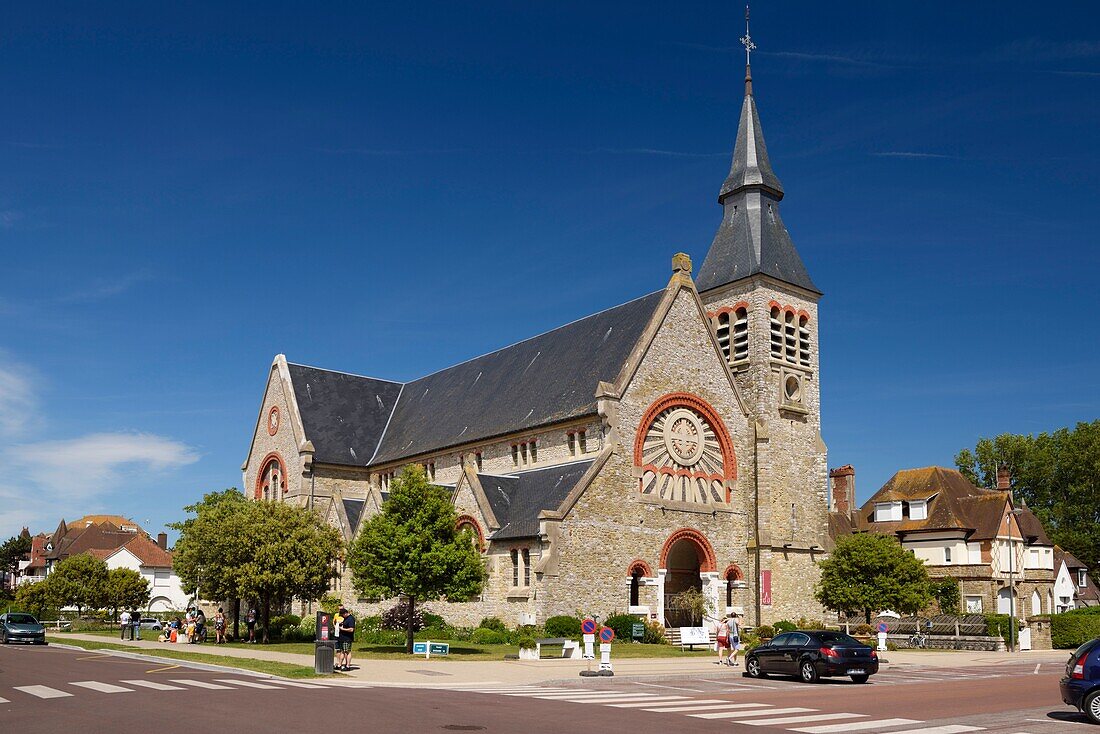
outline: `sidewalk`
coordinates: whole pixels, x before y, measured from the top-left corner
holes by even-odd
[[[411,657],[403,660],[352,658],[356,669],[337,679],[350,684],[367,684],[379,686],[420,686],[437,687],[504,684],[521,685],[576,679],[588,666],[586,661],[551,659],[536,661],[501,660],[497,661],[456,661]],[[1064,662],[1069,652],[1060,650],[1007,653],[960,651],[897,651],[884,654],[886,667],[915,665],[941,667],[963,667],[1002,664]],[[673,658],[616,658],[612,657],[616,678],[667,678],[685,676],[722,676],[739,677],[743,668],[732,670],[716,666],[711,657]],[[312,655],[263,650],[262,646],[246,649],[200,645],[175,646],[148,640],[122,641],[96,635],[74,633],[50,636],[52,641],[63,643],[66,639],[106,642],[153,652],[169,649],[179,649],[197,654],[273,661],[313,667]]]

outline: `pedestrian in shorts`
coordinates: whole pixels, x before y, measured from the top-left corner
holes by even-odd
[[[339,624],[338,648],[341,654],[342,666],[342,671],[349,671],[352,654],[352,647],[354,639],[354,635],[356,619],[346,608],[341,607],[339,613],[342,618]]]

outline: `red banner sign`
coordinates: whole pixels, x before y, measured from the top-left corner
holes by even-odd
[[[761,570],[760,597],[761,604],[769,607],[772,603],[772,589],[771,584],[772,578],[772,574],[771,570]]]

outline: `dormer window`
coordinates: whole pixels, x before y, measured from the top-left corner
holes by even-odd
[[[874,522],[885,522],[898,521],[902,520],[902,502],[881,502],[875,504],[874,513]]]
[[[909,507],[909,518],[912,520],[925,520],[928,516],[928,500],[913,500],[908,503]]]
[[[1087,585],[1087,578],[1086,569],[1077,569],[1077,584],[1079,588],[1085,588]]]

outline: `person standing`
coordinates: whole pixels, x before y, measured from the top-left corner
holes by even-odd
[[[341,607],[339,611],[342,619],[339,625],[339,645],[342,655],[343,665],[342,670],[346,672],[350,670],[350,665],[352,654],[352,650],[356,620],[354,615],[349,612],[346,608]]]
[[[720,665],[727,663],[727,656],[729,648],[729,633],[725,619],[718,619],[715,625],[715,629],[716,647],[718,659],[716,663]]]
[[[141,640],[141,615],[140,611],[135,609],[135,610],[131,612],[131,622],[133,631],[131,637],[133,640]]]
[[[225,642],[226,620],[223,610],[220,606],[215,616],[214,622],[216,637],[216,644],[222,644]]]
[[[733,667],[738,667],[739,665],[737,658],[740,647],[740,639],[739,616],[736,612],[732,612],[726,621],[726,625],[728,634],[728,644],[730,649],[728,663]]]
[[[250,607],[246,617],[246,625],[248,633],[248,639],[246,643],[255,644],[255,629],[257,618],[257,612],[254,607]]]
[[[342,606],[333,617],[332,622],[332,637],[334,649],[334,670],[341,670],[344,664],[343,651],[341,643],[341,627],[343,620],[344,609]]]
[[[127,633],[130,628],[130,612],[123,610],[120,617],[121,640],[126,640]]]

